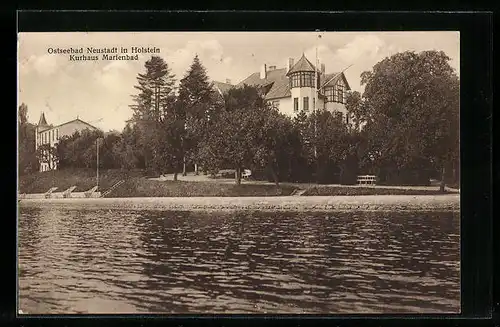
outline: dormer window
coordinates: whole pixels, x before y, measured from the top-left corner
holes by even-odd
[[[343,84],[339,83],[334,86],[336,87],[328,86],[330,87],[325,87],[325,90],[326,102],[335,102],[344,104],[345,102],[345,88]]]
[[[334,102],[334,88],[332,87],[327,87],[326,86],[325,91],[326,102]]]

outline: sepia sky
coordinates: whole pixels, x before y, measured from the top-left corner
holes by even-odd
[[[459,75],[459,32],[333,32],[321,33],[321,39],[317,33],[306,32],[298,33],[254,33],[228,32],[222,33],[206,32],[202,33],[186,32],[149,32],[125,33],[111,32],[79,33],[19,33],[18,38],[18,103],[25,103],[28,107],[28,121],[37,124],[41,111],[45,112],[48,124],[59,124],[78,117],[106,131],[113,129],[121,130],[132,113],[130,107],[137,74],[144,71],[144,63],[152,54],[140,55],[139,61],[70,61],[67,54],[48,54],[48,48],[110,47],[156,47],[160,49],[159,56],[165,59],[178,80],[182,79],[197,53],[211,80],[224,81],[229,78],[234,85],[252,73],[257,72],[264,63],[283,68],[290,56],[297,61],[303,52],[313,64],[317,45],[319,61],[325,63],[327,73],[340,71],[352,65],[345,73],[352,89],[362,91],[359,75],[387,56],[403,51],[442,50],[452,59],[450,63]]]

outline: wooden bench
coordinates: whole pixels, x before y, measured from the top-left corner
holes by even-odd
[[[63,192],[63,197],[66,198],[70,197],[71,196],[71,192],[73,192],[76,188],[76,186],[73,186],[69,188]]]
[[[57,187],[53,187],[51,188],[44,194],[45,198],[50,198],[53,192],[59,188]]]
[[[92,194],[96,191],[98,187],[96,186],[95,186],[89,190],[84,192],[85,197],[87,197],[87,198],[92,196]]]
[[[357,184],[362,185],[375,185],[377,181],[377,177],[374,175],[358,175],[357,178]]]

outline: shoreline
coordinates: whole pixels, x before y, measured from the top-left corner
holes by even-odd
[[[34,207],[74,209],[144,210],[177,211],[240,211],[244,210],[257,211],[347,211],[460,211],[460,196],[456,194],[447,194],[445,195],[383,195],[345,196],[309,196],[305,197],[295,196],[263,197],[175,197],[97,198],[73,198],[21,199],[18,203],[18,207]]]

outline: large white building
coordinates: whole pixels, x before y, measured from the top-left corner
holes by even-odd
[[[264,64],[260,72],[255,72],[239,83],[233,86],[229,83],[214,82],[215,87],[222,93],[226,92],[230,87],[240,87],[246,85],[259,87],[263,91],[265,100],[281,112],[293,117],[303,110],[306,112],[312,112],[316,109],[321,110],[327,110],[340,116],[346,121],[348,116],[345,105],[346,97],[346,92],[351,89],[343,72],[331,73],[325,73],[325,63],[318,69],[303,55],[295,64],[293,58],[289,58],[285,68],[278,68]],[[316,97],[316,86],[318,90]],[[318,80],[315,82],[316,75]]]
[[[35,149],[38,150],[38,148],[44,145],[48,145],[52,148],[55,147],[60,139],[65,136],[70,136],[77,132],[86,129],[93,130],[97,130],[97,128],[86,122],[78,118],[74,120],[55,126],[49,125],[46,120],[44,113],[42,112],[37,126],[35,130]],[[40,166],[40,172],[57,169],[57,161],[52,157],[50,153],[45,153],[45,157],[49,160],[44,160],[39,162]]]

